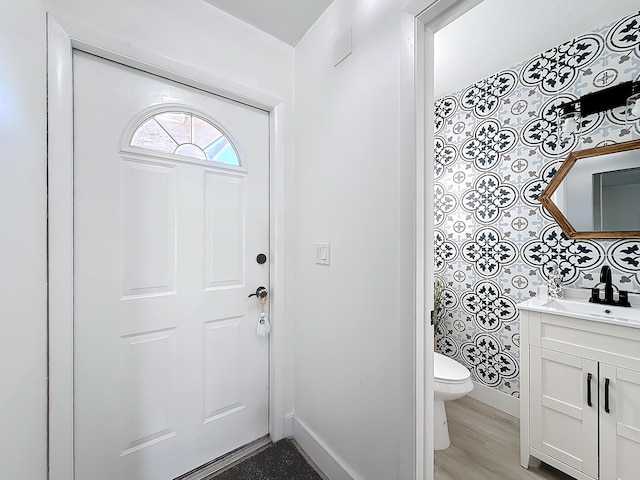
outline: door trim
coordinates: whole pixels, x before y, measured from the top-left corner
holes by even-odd
[[[288,106],[283,98],[225,78],[217,77],[153,52],[134,48],[113,38],[105,38],[92,32],[83,31],[82,26],[60,25],[49,12],[47,18],[47,33],[48,153],[47,158],[48,276],[48,463],[50,480],[72,480],[74,475],[73,382],[73,118],[72,51],[76,49],[92,54],[267,111],[270,115],[269,189],[270,205],[270,318],[276,320],[270,336],[269,431],[272,440],[276,441],[284,437],[286,332],[278,326],[286,324],[284,299],[285,273],[285,226],[284,222],[286,174],[286,147],[284,132],[289,121]]]
[[[435,32],[452,22],[484,0],[410,0],[402,10],[402,44],[400,60],[400,79],[401,157],[414,158],[415,184],[414,254],[415,258],[414,327],[414,393],[415,397],[414,414],[414,480],[432,480],[434,476],[434,438],[433,359],[432,348],[435,328],[428,321],[433,305],[434,254],[433,245],[433,185],[433,151],[427,147],[433,144],[434,131],[429,126],[435,124],[434,106],[435,99],[433,75],[434,64],[433,53]]]

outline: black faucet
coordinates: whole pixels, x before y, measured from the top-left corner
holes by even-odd
[[[608,265],[604,265],[601,269],[600,276],[600,282],[605,284],[604,290],[605,298],[605,303],[610,304],[613,300],[613,290],[611,269]]]
[[[628,292],[616,288],[618,291],[618,298],[617,302],[614,298],[611,269],[608,265],[604,265],[601,269],[600,276],[600,284],[604,284],[604,299],[600,299],[600,291],[597,286],[591,289],[591,297],[588,302],[610,305],[627,307],[631,306],[628,300]]]

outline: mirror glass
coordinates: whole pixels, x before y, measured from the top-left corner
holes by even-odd
[[[611,145],[573,152],[569,155],[539,199],[547,208],[570,238],[619,238],[640,235],[640,166],[640,140]]]
[[[630,168],[593,174],[593,230],[640,230],[640,209],[630,207],[640,204],[640,167]]]
[[[580,231],[627,230],[640,230],[640,208],[628,208],[640,205],[640,150],[634,150],[581,159],[575,163],[556,192],[557,196],[556,204],[575,229]]]

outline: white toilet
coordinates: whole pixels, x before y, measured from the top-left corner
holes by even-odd
[[[434,373],[435,427],[434,436],[435,450],[442,450],[450,447],[450,441],[445,408],[444,401],[458,399],[471,392],[473,388],[470,372],[467,368],[451,358],[434,351]]]

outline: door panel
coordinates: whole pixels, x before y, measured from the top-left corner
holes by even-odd
[[[211,421],[236,409],[243,408],[240,386],[240,371],[238,363],[240,352],[240,335],[239,328],[240,318],[209,322],[205,325],[204,346],[205,363],[204,374],[205,391],[204,396],[204,414],[205,422]]]
[[[121,178],[122,184],[121,226],[122,238],[123,295],[128,296],[175,292],[176,278],[176,219],[177,201],[176,194],[177,170],[174,166],[158,165],[134,161],[123,161]]]
[[[255,299],[246,298],[259,285],[269,285],[268,264],[257,265],[255,255],[269,250],[268,185],[269,119],[267,113],[83,53],[74,53],[74,409],[76,479],[81,480],[115,479],[140,480],[172,479],[268,433],[268,338],[255,335],[259,313]],[[217,123],[235,141],[243,168],[234,167],[127,148],[126,132],[134,130],[131,121],[145,111],[156,112],[165,105],[168,110],[192,111]],[[190,133],[166,122],[163,126],[180,139]]]
[[[640,456],[640,372],[600,363],[600,386],[601,390],[600,409],[601,453],[601,480],[632,480],[638,478],[638,460]],[[609,378],[609,413],[605,409],[605,382]]]
[[[205,287],[210,288],[242,284],[243,280],[244,260],[243,252],[244,226],[243,197],[244,199],[243,184],[236,178],[225,178],[215,174],[206,172],[205,177],[205,220],[206,224],[205,243]],[[216,225],[225,225],[224,229],[216,228]]]
[[[530,350],[531,362],[531,418],[540,420],[531,423],[531,445],[540,451],[594,478],[598,477],[598,442],[597,377],[598,367],[597,362],[538,347],[532,346]],[[592,391],[591,400],[592,406],[588,406],[587,378],[590,373],[592,377]]]
[[[126,420],[122,446],[123,456],[155,442],[176,435],[176,408],[174,396],[170,394],[176,387],[176,351],[175,328],[158,332],[128,336],[123,338],[123,363],[131,367],[124,372],[124,387],[128,394],[121,413]]]

